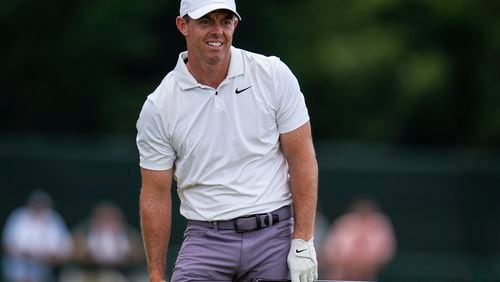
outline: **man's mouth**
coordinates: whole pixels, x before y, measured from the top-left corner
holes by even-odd
[[[207,44],[210,46],[215,47],[219,47],[223,45],[223,43],[221,42],[215,42],[209,41]]]

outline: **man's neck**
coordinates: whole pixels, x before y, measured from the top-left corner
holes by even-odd
[[[218,64],[209,64],[198,61],[193,60],[189,60],[186,64],[189,71],[197,81],[201,84],[209,86],[214,88],[218,88],[218,87],[226,77],[228,72],[229,66],[230,58]]]

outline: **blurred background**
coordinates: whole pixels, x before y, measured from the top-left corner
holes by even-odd
[[[373,200],[394,230],[394,253],[379,271],[379,281],[491,281],[500,279],[500,92],[500,1],[450,0],[370,0],[260,1],[238,0],[238,9],[243,18],[236,32],[234,46],[258,53],[279,56],[297,76],[309,107],[320,170],[319,210],[321,217],[317,238],[327,237],[333,223],[347,211],[354,200],[363,197]],[[33,191],[44,190],[52,198],[52,207],[60,214],[72,235],[103,199],[112,203],[132,229],[138,230],[138,197],[140,185],[137,151],[135,147],[135,123],[145,99],[175,65],[179,52],[184,51],[185,41],[175,27],[175,18],[178,14],[178,1],[133,1],[119,0],[69,1],[6,0],[0,2],[0,92],[0,181],[3,193],[0,199],[0,224],[5,228],[9,214],[24,204]],[[168,265],[172,268],[186,222],[178,214],[178,199],[173,189],[176,204]],[[78,269],[83,263],[70,257],[70,264]],[[57,266],[61,273],[68,268],[66,263]],[[135,262],[135,271],[145,265]]]

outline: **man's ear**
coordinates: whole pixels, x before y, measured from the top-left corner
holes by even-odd
[[[187,24],[186,20],[182,17],[181,16],[177,16],[176,21],[176,25],[179,31],[185,36],[188,34]]]

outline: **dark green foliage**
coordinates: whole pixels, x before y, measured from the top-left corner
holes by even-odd
[[[316,138],[459,147],[491,147],[500,145],[500,18],[496,14],[500,9],[499,1],[366,0],[260,1],[239,0],[238,5],[243,18],[235,37],[235,46],[249,50],[281,57],[298,76],[309,105]],[[0,47],[2,98],[0,109],[5,116],[0,122],[1,128],[8,131],[36,131],[90,133],[133,132],[137,116],[145,96],[153,90],[167,72],[173,68],[179,52],[184,49],[184,40],[175,28],[175,18],[178,13],[178,1],[125,1],[111,0],[89,1],[23,1],[3,1],[0,5],[0,29],[2,36]]]

